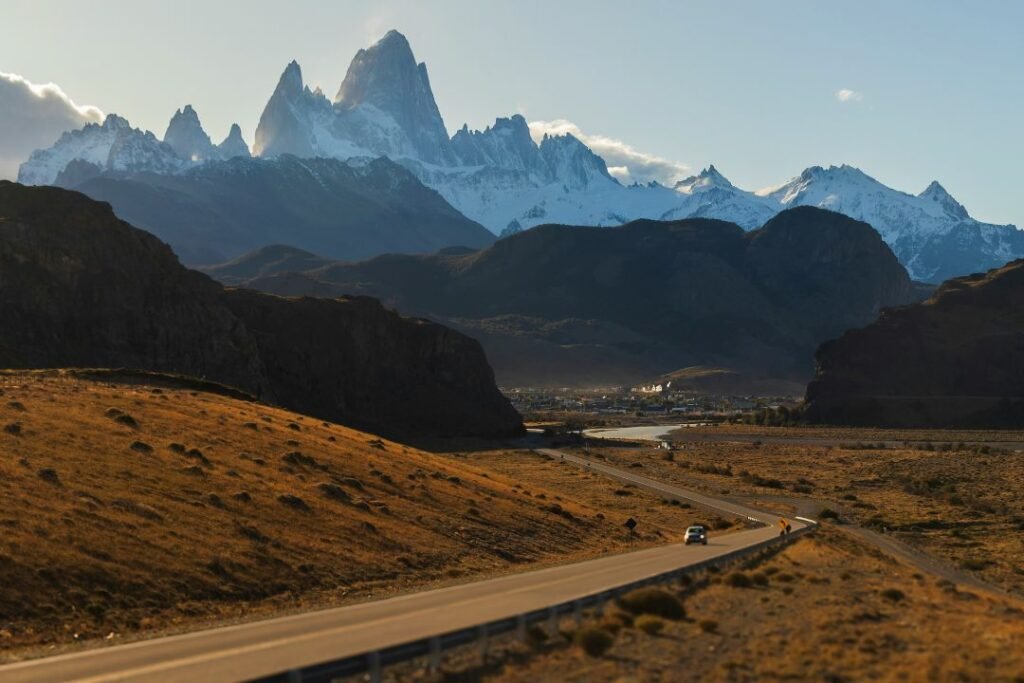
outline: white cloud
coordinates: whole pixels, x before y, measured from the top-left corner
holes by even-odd
[[[847,88],[844,88],[836,91],[835,96],[838,101],[842,103],[853,103],[863,101],[863,93]]]
[[[56,84],[33,84],[18,75],[0,72],[0,178],[15,179],[18,167],[36,149],[51,146],[63,132],[79,128],[88,122],[102,122],[103,114],[97,107],[76,105]]]
[[[540,141],[545,134],[556,135],[570,134],[577,138],[605,160],[610,174],[624,184],[630,184],[634,182],[646,183],[653,180],[669,186],[691,174],[689,166],[651,154],[639,151],[623,141],[602,135],[593,135],[585,133],[573,122],[562,119],[550,121],[534,121],[529,123],[531,134],[535,140]]]

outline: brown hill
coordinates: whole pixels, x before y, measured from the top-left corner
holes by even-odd
[[[157,633],[395,594],[465,576],[500,573],[528,563],[563,560],[665,541],[649,522],[640,540],[622,530],[621,523],[643,506],[664,511],[645,513],[644,522],[675,514],[662,530],[669,534],[686,528],[688,513],[637,493],[635,507],[613,516],[616,484],[586,481],[576,486],[606,493],[576,500],[563,488],[480,468],[463,458],[428,453],[345,427],[203,389],[199,383],[158,376],[135,377],[50,370],[0,373],[0,611],[0,660],[21,646],[79,642],[121,643],[134,632]],[[550,480],[584,475],[538,462]]]
[[[161,371],[208,378],[301,412],[386,433],[475,434],[512,434],[521,430],[520,418],[497,389],[480,345],[472,339],[434,323],[403,318],[370,299],[294,300],[250,292],[227,291],[204,275],[183,268],[166,244],[116,218],[108,205],[65,190],[0,182],[0,345],[0,368],[121,367]]]
[[[747,233],[732,223],[703,219],[663,222],[640,220],[614,229],[546,225],[515,235],[475,253],[420,256],[385,256],[359,263],[337,263],[300,273],[282,273],[252,279],[249,287],[287,295],[367,294],[401,310],[441,321],[480,339],[503,386],[600,386],[634,384],[686,366],[728,367],[742,377],[804,383],[813,371],[813,351],[824,340],[874,319],[881,308],[915,301],[913,285],[893,254],[870,226],[833,212],[804,207],[782,212],[760,229]]]
[[[997,427],[1024,426],[1024,259],[987,273],[947,281],[926,302],[883,312],[877,322],[822,345],[817,354],[818,372],[807,389],[808,418],[815,422],[888,426]]]

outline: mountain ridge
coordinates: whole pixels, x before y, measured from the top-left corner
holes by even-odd
[[[281,295],[333,296],[344,293],[374,296],[401,311],[441,321],[481,340],[502,386],[625,386],[693,364],[733,368],[760,377],[774,373],[789,382],[806,382],[812,371],[812,355],[817,345],[850,327],[870,322],[882,308],[917,300],[913,285],[891,251],[871,227],[836,213],[802,206],[780,214],[758,230],[747,232],[735,224],[705,218],[666,222],[639,220],[615,228],[545,225],[511,236],[477,252],[407,256],[389,254],[358,263],[335,262],[302,272],[266,273],[243,283],[247,286]]]
[[[385,156],[405,166],[466,217],[487,227],[494,235],[509,234],[546,223],[610,226],[642,218],[672,220],[693,217],[720,218],[753,230],[784,209],[804,204],[834,210],[874,226],[915,279],[934,283],[966,273],[984,271],[1024,255],[1024,230],[977,221],[936,181],[918,195],[893,190],[852,166],[811,167],[781,185],[755,192],[737,188],[713,166],[668,188],[658,184],[624,186],[609,174],[604,160],[571,134],[545,136],[535,141],[523,116],[500,117],[482,131],[472,131],[465,125],[449,136],[431,89],[425,63],[417,62],[407,38],[393,29],[374,45],[357,51],[333,100],[304,83],[300,66],[293,60],[285,68],[260,117],[253,148],[254,156],[273,158],[289,153],[300,158],[332,157],[340,160]],[[106,172],[150,171],[161,174],[183,173],[206,156],[241,153],[237,143],[213,148],[190,107],[186,107],[195,144],[183,145],[172,156],[152,134],[120,134],[117,152],[99,153],[112,147],[95,123],[76,133],[88,133],[59,141],[52,149],[38,151],[23,165],[18,178],[32,184],[51,184],[74,158],[92,162]]]

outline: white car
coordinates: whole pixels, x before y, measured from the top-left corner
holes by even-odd
[[[685,533],[684,540],[685,545],[688,545],[692,543],[699,543],[703,545],[707,545],[707,532],[705,527],[700,525],[697,525],[688,527]]]

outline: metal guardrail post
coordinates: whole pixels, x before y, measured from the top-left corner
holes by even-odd
[[[487,624],[483,624],[478,627],[478,633],[481,661],[486,662],[489,650],[489,646],[488,629]]]
[[[527,633],[527,622],[525,614],[521,614],[516,617],[516,637],[521,642],[525,642]]]
[[[431,638],[430,639],[428,644],[429,650],[429,658],[428,667],[431,672],[435,672],[440,668],[441,658],[441,639],[436,636]]]
[[[381,656],[379,651],[374,651],[369,653],[367,657],[368,669],[370,683],[380,683],[382,674],[381,669]]]
[[[558,635],[558,630],[559,620],[556,607],[549,608],[549,625],[550,635],[553,637]]]

